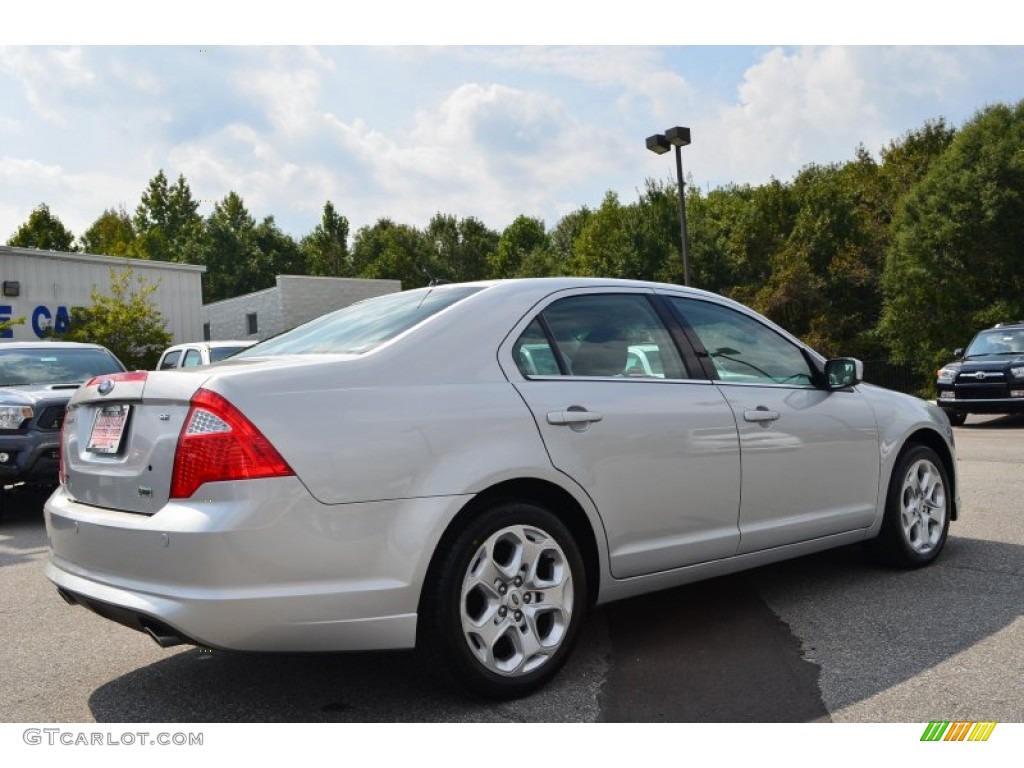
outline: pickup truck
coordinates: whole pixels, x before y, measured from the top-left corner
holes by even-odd
[[[67,403],[79,385],[97,375],[126,370],[120,361],[101,345],[51,341],[0,343],[0,520],[8,493],[22,485],[56,485],[58,478],[60,435]]]

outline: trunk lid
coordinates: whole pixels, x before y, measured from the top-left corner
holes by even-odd
[[[141,371],[96,377],[79,388],[70,401],[65,419],[62,452],[66,491],[77,501],[102,508],[144,514],[154,514],[168,502],[177,441],[189,409],[191,397],[210,376],[208,371],[173,370],[156,372]]]

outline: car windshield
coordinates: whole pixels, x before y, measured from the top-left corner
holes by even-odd
[[[991,355],[1014,355],[1024,353],[1024,329],[992,329],[978,334],[972,341],[965,353],[965,357],[971,357]]]
[[[283,355],[328,353],[361,354],[371,350],[455,303],[481,290],[480,286],[455,285],[424,288],[369,299],[323,316],[240,352],[234,357],[245,358]]]
[[[124,371],[123,367],[106,350],[87,348],[83,349],[52,347],[0,349],[0,386],[67,384],[79,384],[96,375]]]

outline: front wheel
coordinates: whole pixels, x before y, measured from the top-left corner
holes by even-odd
[[[890,482],[884,519],[878,538],[868,544],[870,551],[884,561],[905,568],[921,567],[930,563],[939,555],[945,543],[952,512],[952,488],[944,464],[936,452],[928,446],[918,445],[907,449],[897,461]]]
[[[504,501],[483,510],[455,537],[429,575],[420,637],[428,652],[437,657],[455,682],[474,693],[491,698],[506,699],[522,696],[544,685],[567,659],[585,613],[587,595],[582,557],[571,533],[555,515],[543,507],[528,502]]]

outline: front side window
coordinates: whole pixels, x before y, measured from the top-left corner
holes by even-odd
[[[194,367],[202,364],[201,354],[199,350],[194,348],[186,350],[187,351],[182,362],[182,367]]]
[[[681,313],[698,337],[712,360],[720,380],[729,383],[783,384],[809,387],[812,383],[812,372],[800,349],[790,341],[756,320],[733,309],[709,302],[692,299],[670,298],[670,302]]]
[[[547,375],[551,376],[649,378],[685,378],[684,367],[670,335],[645,295],[637,294],[587,294],[560,299],[548,306],[526,329],[513,347],[513,355],[523,376]]]

